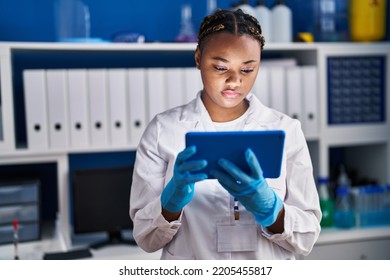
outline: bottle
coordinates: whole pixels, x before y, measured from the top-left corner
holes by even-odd
[[[332,227],[333,225],[334,205],[333,201],[330,196],[328,187],[329,185],[329,181],[327,177],[321,177],[319,178],[318,179],[318,190],[320,201],[320,205],[322,213],[322,218],[321,223],[320,223],[322,227]]]
[[[386,186],[385,187],[384,203],[385,215],[385,221],[386,225],[390,225],[390,184],[389,184]]]
[[[386,34],[386,0],[378,0],[374,1],[370,0],[354,0],[350,2],[350,17],[349,21],[350,27],[350,36],[352,41],[367,41],[365,42],[383,40]]]
[[[248,0],[241,0],[235,8],[234,8],[235,10],[240,9],[245,13],[246,13],[256,18],[256,13],[254,8],[250,5]]]
[[[262,32],[262,34],[267,42],[272,42],[271,31],[270,33],[271,21],[271,11],[270,9],[266,7],[265,2],[264,0],[258,0],[255,9],[256,17],[260,24]]]
[[[317,17],[318,21],[317,25],[318,27],[316,39],[318,41],[325,42],[338,41],[336,31],[336,0],[319,0],[317,9],[318,13]]]
[[[193,25],[192,22],[192,9],[191,5],[187,4],[186,4],[182,6],[181,15],[181,24],[180,31],[178,35],[175,39],[176,42],[195,42],[197,41],[197,37],[194,31]]]
[[[355,226],[355,215],[352,201],[349,190],[345,187],[338,187],[336,191],[336,199],[334,215],[334,224],[336,227],[343,228],[350,228]]]
[[[351,184],[351,182],[347,174],[346,169],[344,165],[341,165],[340,168],[340,172],[337,183],[338,187],[344,187],[348,189],[349,191]]]
[[[348,16],[349,0],[316,0],[316,16],[317,20],[316,25],[316,41],[328,42],[345,41],[349,41],[349,29]]]
[[[271,21],[272,31],[272,42],[278,42],[278,43],[282,42],[284,43],[292,41],[292,13],[290,8],[286,6],[284,0],[278,0],[275,5],[272,9],[272,17]]]
[[[340,168],[340,174],[338,179],[338,183],[336,191],[336,198],[334,214],[334,226],[342,228],[350,228],[355,226],[355,214],[353,202],[351,194],[350,181],[347,174],[344,166],[342,165]]]
[[[355,188],[351,189],[351,194],[353,199],[355,216],[355,227],[359,227],[363,226],[365,222],[367,209],[366,204],[366,198],[365,191],[366,187],[364,186],[360,186]]]
[[[90,13],[88,6],[84,2],[80,0],[59,0],[54,4],[55,10],[55,19],[57,35],[57,41],[64,42],[86,42],[91,40],[91,36],[90,32],[91,28]]]
[[[207,0],[207,15],[209,15],[215,12],[217,8],[217,0]]]

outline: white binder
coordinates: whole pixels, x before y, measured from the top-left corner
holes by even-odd
[[[285,71],[285,67],[274,66],[269,68],[270,80],[270,107],[271,107],[281,112],[286,113],[286,86]]]
[[[68,121],[67,88],[67,74],[66,70],[46,70],[47,88],[48,112],[48,116],[49,140],[49,144],[51,148],[64,148],[68,147],[69,141]]]
[[[73,69],[68,71],[68,96],[69,118],[70,147],[77,148],[84,148],[89,146],[89,118],[87,83],[87,71],[84,69]]]
[[[0,142],[3,141],[3,127],[2,122],[3,124],[2,109],[2,105],[0,102]]]
[[[129,113],[128,132],[128,140],[131,145],[138,145],[140,139],[144,130],[145,130],[147,124],[146,113],[146,69],[142,68],[133,68],[128,70],[128,109]]]
[[[32,150],[38,150],[47,149],[49,146],[48,128],[47,124],[48,122],[47,101],[46,78],[45,70],[23,70],[24,87],[25,109],[26,119],[28,148]]]
[[[302,96],[302,72],[300,66],[290,67],[286,68],[286,90],[287,110],[287,114],[291,117],[297,119],[302,122],[303,120],[302,116],[303,112],[302,105],[303,101]]]
[[[116,145],[123,146],[127,144],[127,130],[128,126],[127,121],[128,120],[127,113],[127,73],[126,69],[108,69],[108,92],[109,114],[109,130],[110,142],[112,145]]]
[[[319,95],[317,81],[317,71],[316,66],[302,66],[303,100],[304,100],[303,107],[304,132],[306,137],[318,137],[318,128],[319,124],[318,122],[319,118],[318,107],[318,97]]]
[[[146,70],[147,76],[147,103],[148,121],[152,120],[156,114],[160,113],[166,110],[166,103],[165,105],[166,97],[166,84],[165,77],[164,68],[149,68]]]
[[[167,97],[166,101],[167,109],[173,108],[184,104],[184,83],[183,72],[181,68],[167,68],[165,69],[166,81],[166,93]]]
[[[262,66],[260,66],[259,72],[253,87],[253,92],[264,105],[269,106],[270,106],[270,92],[269,71],[268,67]]]
[[[90,121],[89,125],[90,131],[90,144],[94,147],[103,147],[108,146],[109,142],[108,133],[108,119],[107,82],[107,71],[104,69],[88,69],[88,85],[89,115]]]
[[[184,78],[184,103],[187,103],[194,99],[199,91],[203,89],[203,87],[200,72],[197,68],[193,67],[194,68],[183,68]]]
[[[298,64],[297,60],[294,58],[269,58],[271,59],[264,58],[266,59],[261,59],[260,68],[265,67],[288,67],[297,66]]]

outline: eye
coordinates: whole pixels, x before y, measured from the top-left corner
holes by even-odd
[[[222,71],[220,72],[225,71],[228,69],[226,67],[222,66],[215,66],[215,69],[218,71]]]
[[[252,68],[244,68],[246,69],[242,69],[241,71],[247,74],[252,72],[255,70]]]

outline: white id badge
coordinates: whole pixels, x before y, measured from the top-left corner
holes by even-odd
[[[218,252],[230,252],[251,251],[255,251],[257,248],[257,229],[256,225],[250,224],[245,225],[217,225],[217,248]]]

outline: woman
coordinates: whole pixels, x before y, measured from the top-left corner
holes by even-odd
[[[204,87],[192,102],[157,115],[148,126],[137,149],[130,203],[130,216],[134,223],[133,235],[139,246],[149,253],[163,248],[161,259],[294,259],[296,254],[308,255],[319,235],[321,215],[309,152],[299,121],[265,106],[250,92],[260,67],[260,58],[264,43],[260,25],[257,20],[241,11],[218,10],[203,20],[198,35],[198,44],[195,54],[196,66],[200,71]],[[281,176],[276,179],[264,179],[258,160],[251,150],[247,150],[245,155],[252,174],[246,174],[224,159],[219,162],[224,171],[214,171],[213,176],[218,179],[210,180],[201,171],[208,163],[204,160],[195,161],[190,158],[196,151],[196,147],[185,148],[185,134],[190,131],[229,131],[234,130],[283,130],[286,134]]]

